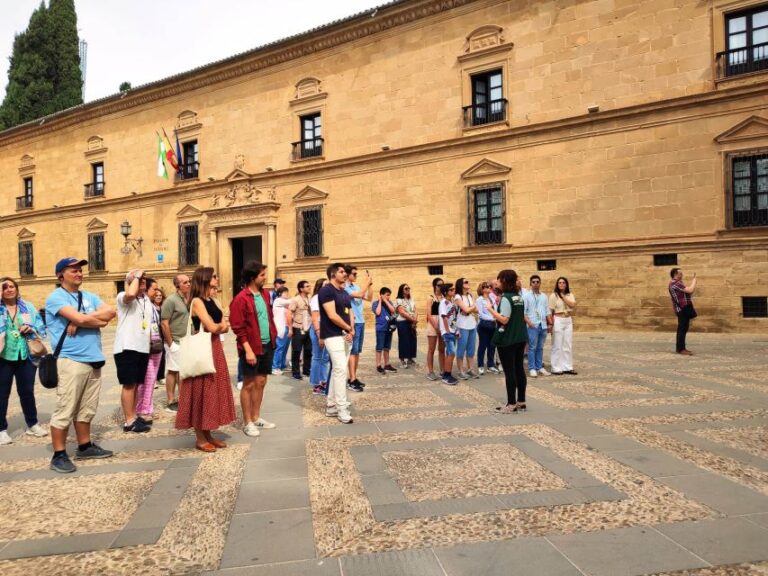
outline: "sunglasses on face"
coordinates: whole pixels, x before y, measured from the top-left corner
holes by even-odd
[[[541,282],[538,280],[533,280],[532,279],[531,284],[538,284]]]

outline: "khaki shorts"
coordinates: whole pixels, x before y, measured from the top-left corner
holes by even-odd
[[[164,344],[165,356],[166,370],[173,372],[179,372],[180,360],[180,350],[173,352],[170,351],[170,347],[166,344]]]
[[[427,336],[430,337],[435,337],[439,336],[439,334],[432,325],[431,323],[427,323]]]
[[[59,358],[57,363],[59,382],[57,389],[57,404],[50,421],[50,426],[60,429],[68,429],[72,421],[90,423],[94,417],[98,407],[101,384],[101,369],[95,369],[88,364],[74,361],[67,358]]]

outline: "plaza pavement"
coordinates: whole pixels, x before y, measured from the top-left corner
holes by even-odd
[[[157,419],[151,434],[125,434],[120,430],[119,393],[111,357],[105,366],[100,409],[94,425],[95,440],[117,453],[113,459],[80,463],[76,474],[64,477],[48,470],[50,441],[27,437],[15,392],[11,399],[9,431],[17,442],[0,449],[0,575],[172,574],[365,576],[618,575],[661,574],[721,575],[768,574],[768,335],[689,334],[693,358],[673,354],[674,333],[575,333],[575,364],[579,375],[529,379],[528,412],[502,416],[493,410],[504,398],[503,377],[489,375],[451,387],[425,380],[422,370],[406,370],[382,378],[373,372],[373,334],[369,331],[360,377],[369,385],[363,394],[351,393],[355,423],[348,427],[323,415],[323,400],[289,377],[270,376],[263,414],[279,426],[252,440],[242,435],[240,421],[224,430],[230,446],[211,455],[195,451],[192,433],[176,431],[164,408],[164,389],[155,391]],[[47,423],[56,393],[37,387],[41,422]],[[225,343],[234,373],[234,341],[230,334]],[[105,331],[104,342],[109,359],[113,332]]]

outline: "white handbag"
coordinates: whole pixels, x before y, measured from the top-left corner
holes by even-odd
[[[180,339],[179,364],[180,380],[192,377],[205,375],[214,373],[215,371],[211,338],[211,334],[203,330],[201,323],[201,328],[197,334],[192,334],[192,319],[190,313],[186,335]]]

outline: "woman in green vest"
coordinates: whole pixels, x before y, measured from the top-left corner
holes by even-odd
[[[520,280],[516,272],[510,269],[506,269],[499,272],[497,278],[503,293],[495,310],[491,307],[489,311],[496,321],[496,328],[492,341],[497,347],[504,372],[507,394],[507,405],[495,409],[502,413],[509,414],[526,410],[525,395],[527,380],[525,369],[523,362],[525,346],[528,338],[526,324],[524,318],[524,303],[522,297]]]

